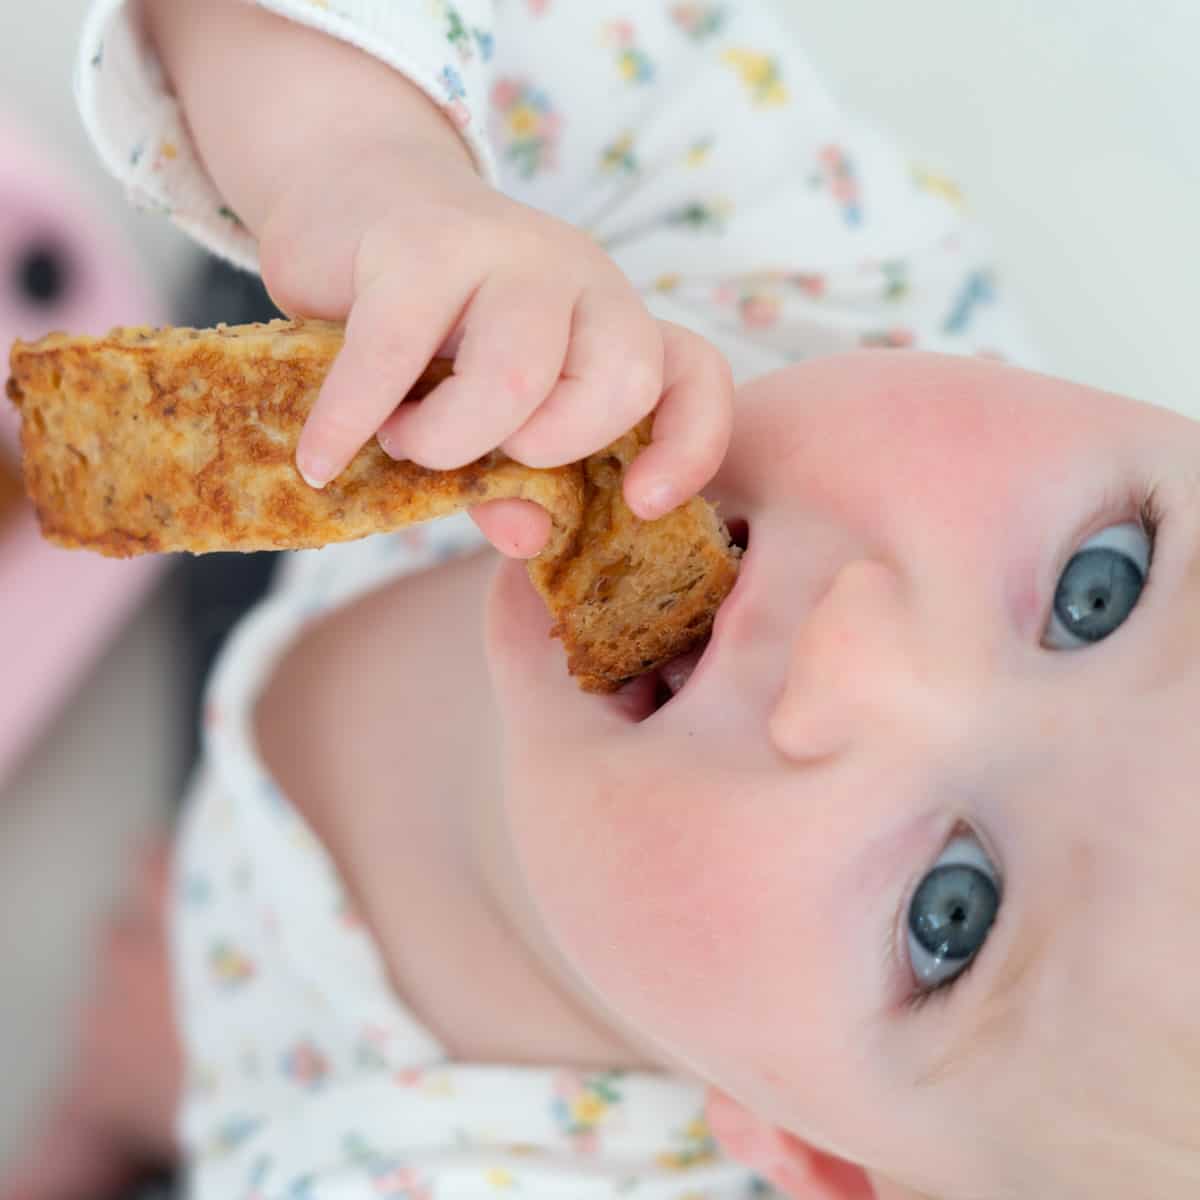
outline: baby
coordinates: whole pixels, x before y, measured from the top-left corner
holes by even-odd
[[[126,1144],[168,1141],[169,1107],[194,1194],[217,1197],[647,1196],[1007,1200],[1194,1196],[1200,1184],[1199,978],[1178,943],[1200,901],[1182,797],[1196,701],[1200,429],[1180,416],[989,360],[1031,361],[949,191],[836,108],[758,4],[482,4],[272,3],[290,21],[232,0],[148,0],[145,23],[188,124],[140,53],[132,13],[101,4],[85,38],[81,102],[107,159],[201,239],[263,274],[285,310],[348,320],[347,343],[304,433],[297,465],[319,487],[376,431],[388,452],[447,468],[498,445],[534,465],[580,457],[653,408],[656,438],[626,482],[631,506],[652,517],[704,486],[749,548],[707,649],[606,698],[578,691],[519,563],[546,536],[543,514],[511,503],[474,514],[501,563],[462,522],[294,558],[274,596],[238,630],[212,681],[206,742],[175,859],[170,900],[178,1049],[160,1006],[118,1074],[149,1073],[117,1122]],[[436,350],[456,352],[456,375],[418,409],[394,404]],[[43,1162],[11,1196],[65,1194]]]

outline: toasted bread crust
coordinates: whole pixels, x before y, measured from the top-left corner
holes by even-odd
[[[531,579],[557,620],[554,632],[564,642],[570,671],[587,690],[606,691],[691,649],[709,636],[715,614],[736,580],[739,553],[711,505],[699,496],[659,520],[644,523],[630,511],[622,493],[623,473],[650,438],[645,424],[583,463],[584,495],[581,521],[570,543],[558,554],[544,553],[528,565]]]
[[[551,540],[528,570],[553,615],[573,673],[587,690],[607,690],[685,650],[707,634],[717,606],[733,585],[738,555],[709,505],[699,497],[657,522],[641,522],[627,509],[620,493],[624,469],[650,437],[647,422],[589,461],[551,470],[533,470],[495,452],[459,470],[439,472],[391,459],[372,441],[329,486],[317,492],[305,483],[293,465],[299,433],[342,340],[342,326],[313,321],[276,321],[269,324],[199,330],[118,329],[100,339],[57,334],[12,348],[7,393],[21,412],[25,483],[46,538],[119,558],[142,553],[312,548],[400,528],[490,500],[515,497],[537,502],[552,516]],[[438,359],[409,396],[418,399],[449,374],[451,364]]]
[[[390,458],[372,441],[337,479],[320,492],[306,485],[293,464],[298,434],[342,340],[340,327],[320,322],[276,322],[266,325],[196,330],[115,330],[104,338],[75,338],[54,334],[33,345],[15,344],[7,392],[21,411],[26,485],[46,536],[62,546],[91,548],[109,556],[180,550],[193,552],[312,548],[409,525],[491,499],[517,496],[534,500],[550,510],[559,531],[576,527],[582,488],[578,467],[536,473],[495,454],[456,471],[436,472]],[[449,363],[433,363],[412,394],[418,399],[449,373]]]

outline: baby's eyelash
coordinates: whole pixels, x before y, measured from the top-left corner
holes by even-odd
[[[1149,543],[1149,553],[1146,572],[1139,603],[1143,602],[1150,591],[1156,574],[1154,567],[1160,532],[1166,519],[1166,510],[1160,497],[1158,484],[1142,488],[1140,502],[1137,509],[1138,521]]]
[[[1158,535],[1165,518],[1165,511],[1158,494],[1158,486],[1154,485],[1144,492],[1139,508],[1139,521],[1150,542],[1151,548],[1150,566],[1152,566],[1154,550],[1157,544]]]
[[[1146,577],[1143,583],[1142,597],[1148,592],[1155,573],[1153,569],[1160,531],[1169,519],[1166,507],[1160,495],[1160,483],[1124,483],[1107,491],[1090,510],[1096,516],[1089,525],[1093,532],[1113,524],[1134,522],[1139,525],[1149,542]],[[1078,540],[1068,546],[1066,557],[1059,566],[1060,571],[1065,567],[1067,559],[1080,547]]]

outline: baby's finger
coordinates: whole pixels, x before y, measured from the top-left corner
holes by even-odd
[[[488,278],[470,303],[461,322],[463,332],[454,363],[454,372],[417,405],[400,407],[379,433],[388,452],[431,469],[454,469],[465,465],[496,448],[525,424],[555,385],[566,356],[575,292],[563,284],[543,278],[507,276]]]
[[[660,322],[665,351],[663,395],[653,421],[651,444],[638,456],[625,475],[624,498],[636,515],[648,520],[659,518],[696,494],[714,477],[727,451],[732,431],[734,390],[730,369],[722,354],[701,337],[675,324]]]
[[[663,345],[658,326],[636,300],[588,292],[577,303],[563,375],[540,408],[518,432],[503,443],[503,450],[516,460],[533,467],[554,467],[578,460],[605,447],[654,409],[662,389]]]
[[[406,278],[402,285],[380,281],[359,293],[347,320],[344,345],[334,361],[302,431],[297,449],[297,467],[308,482],[319,488],[338,475],[406,395],[457,322],[465,287],[445,276],[437,283]]]
[[[544,509],[530,501],[507,499],[489,502],[470,509],[470,515],[489,542],[505,556],[526,560],[535,556],[543,549],[551,530],[550,517]]]

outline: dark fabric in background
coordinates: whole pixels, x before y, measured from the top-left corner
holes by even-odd
[[[185,761],[190,769],[198,752],[204,686],[216,656],[236,621],[267,591],[278,557],[272,553],[182,556],[176,569],[181,598],[181,617],[186,658],[186,684],[188,696]],[[233,325],[271,320],[282,315],[272,303],[259,277],[231,267],[217,258],[207,257],[197,267],[194,281],[178,306],[177,324],[203,328],[222,323]]]

